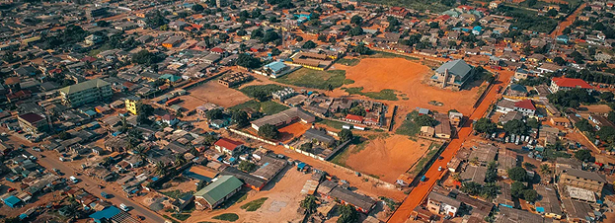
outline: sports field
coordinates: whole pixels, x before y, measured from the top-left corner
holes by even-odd
[[[192,88],[188,90],[189,94],[188,95],[180,96],[182,103],[178,104],[180,105],[188,110],[192,110],[199,106],[209,102],[223,107],[227,108],[246,102],[250,100],[250,98],[239,91],[231,88],[228,88],[217,83],[217,81],[210,81],[200,85]]]

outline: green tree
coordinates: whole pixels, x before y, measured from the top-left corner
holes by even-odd
[[[161,162],[157,162],[155,166],[155,170],[154,173],[161,177],[166,176],[166,175],[169,171],[170,166],[168,164]]]
[[[245,172],[249,173],[253,171],[257,168],[257,165],[251,162],[247,161],[241,161],[239,165],[238,164],[238,169]]]
[[[463,192],[473,196],[476,196],[480,194],[482,189],[482,186],[478,183],[471,181],[473,182],[466,182],[462,183],[460,190]]]
[[[576,123],[575,122],[575,127],[576,127],[581,131],[588,132],[592,132],[594,131],[594,127],[585,119],[581,119],[581,120]]]
[[[506,122],[503,127],[505,131],[506,131],[509,133],[519,135],[524,135],[527,131],[527,127],[525,123],[523,121],[519,120],[512,120],[507,122]]]
[[[236,111],[232,113],[231,119],[233,123],[237,124],[237,127],[242,128],[247,126],[250,125],[249,117],[246,111]]]
[[[544,164],[540,166],[540,170],[541,174],[546,175],[553,173],[551,168],[548,164]]]
[[[601,141],[611,144],[611,143],[615,142],[615,130],[613,127],[607,126],[602,126],[596,133],[597,136],[599,137]]]
[[[187,162],[188,161],[184,158],[183,154],[175,154],[174,164],[178,167],[181,166]]]
[[[364,117],[367,113],[363,107],[361,106],[354,106],[356,107],[352,107],[349,111],[349,113],[355,115],[362,116]]]
[[[204,8],[202,5],[199,4],[195,4],[190,8],[194,11],[197,12],[201,12],[205,9]]]
[[[361,43],[362,44],[359,44],[353,48],[353,51],[359,54],[364,55],[368,55],[372,53],[371,49],[368,48],[368,47]]]
[[[530,170],[532,170],[536,168],[536,167],[535,165],[528,162],[524,162],[523,165],[524,168]]]
[[[563,58],[558,56],[557,58],[556,56],[553,60],[553,62],[561,66],[562,66],[566,64],[566,62]]]
[[[222,110],[220,109],[212,109],[205,112],[206,116],[209,120],[218,119],[222,118],[224,115]]]
[[[312,49],[317,47],[317,44],[310,40],[309,40],[303,44],[302,47],[302,48],[307,49]]]
[[[360,26],[356,26],[358,27],[355,27],[349,30],[348,35],[352,36],[356,36],[361,35],[365,32],[363,30]]]
[[[486,118],[480,118],[474,125],[474,130],[481,133],[490,133],[488,134],[495,132],[497,128],[497,126],[494,122],[493,124],[490,119]]]
[[[258,131],[258,135],[264,137],[268,139],[278,139],[279,137],[279,132],[276,126],[274,126],[270,124],[266,124],[262,126],[260,126]]]
[[[65,131],[63,131],[59,133],[58,136],[59,139],[66,140],[70,138],[71,136],[71,134]]]
[[[304,208],[308,214],[310,214],[315,213],[318,206],[318,205],[316,202],[316,197],[313,195],[309,195],[305,197],[305,199],[300,202],[300,207]]]
[[[490,161],[488,165],[486,174],[485,175],[485,182],[489,183],[494,182],[497,180],[497,166],[495,162],[496,161]]]
[[[339,208],[339,210],[340,216],[337,221],[337,223],[354,223],[359,221],[359,213],[355,210],[353,206],[349,205],[344,205]]]
[[[523,191],[523,196],[525,200],[532,203],[536,201],[539,197],[538,193],[534,190],[532,189],[528,189]]]
[[[585,162],[589,161],[592,157],[591,152],[588,150],[579,150],[574,153],[574,157],[579,160],[583,162]]]
[[[515,167],[507,170],[508,176],[511,180],[518,181],[522,181],[526,180],[527,176],[527,174],[526,170],[521,167]]]
[[[344,142],[349,141],[347,140],[352,140],[354,137],[352,131],[347,129],[344,129],[340,131],[338,135],[341,141]]]
[[[311,142],[307,142],[307,143],[302,144],[300,148],[300,150],[304,151],[308,153],[312,153],[313,151],[313,144]]]
[[[612,92],[604,92],[600,94],[600,98],[605,101],[607,102],[611,102],[615,96]]]
[[[540,127],[540,123],[535,119],[534,118],[530,118],[529,120],[528,118],[526,125],[531,128],[536,129],[538,129]]]
[[[257,68],[261,66],[261,63],[259,59],[255,58],[250,55],[245,53],[242,53],[238,56],[236,64],[243,67],[251,69],[253,69]]]
[[[352,17],[350,21],[351,23],[356,25],[358,26],[362,25],[363,21],[363,18],[361,16],[357,15],[356,15]]]
[[[134,63],[148,65],[148,66],[159,62],[164,58],[160,56],[157,54],[152,53],[147,50],[144,49],[132,55],[132,62]]]
[[[523,183],[518,181],[511,183],[511,195],[514,197],[518,198],[522,198],[523,196],[523,192],[525,191],[525,187]]]
[[[437,122],[435,119],[430,116],[426,115],[420,115],[416,117],[415,117],[414,121],[417,125],[422,126],[434,126],[438,123]]]
[[[558,11],[554,9],[550,9],[546,14],[546,16],[550,17],[554,17],[558,15]]]
[[[278,48],[274,48],[271,50],[271,54],[274,56],[280,55],[281,53],[281,52]]]

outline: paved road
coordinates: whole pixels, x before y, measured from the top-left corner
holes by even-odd
[[[454,157],[456,153],[461,147],[466,138],[471,134],[472,130],[471,124],[473,120],[479,119],[485,115],[491,104],[491,103],[495,101],[499,94],[496,91],[499,86],[505,87],[509,82],[514,72],[510,71],[496,71],[501,74],[498,78],[498,82],[491,88],[479,105],[470,116],[458,133],[456,138],[452,140],[442,153],[441,155],[443,159],[437,159],[425,175],[428,181],[419,183],[406,198],[400,206],[389,219],[387,222],[394,223],[401,223],[406,222],[414,208],[420,205],[422,201],[428,194],[437,181],[441,176],[444,173],[437,170],[441,166],[446,170],[447,163]]]
[[[113,197],[105,200],[119,207],[119,205],[123,203],[133,209],[129,211],[133,216],[140,215],[146,217],[145,222],[165,222],[165,219],[156,213],[146,208],[126,197],[125,196],[125,192],[121,191],[114,191],[108,188],[102,189],[98,188],[99,183],[95,180],[83,174],[76,176],[80,181],[77,185],[97,197],[102,198],[100,194],[104,191],[108,194],[114,195]],[[48,151],[38,152],[32,151],[31,148],[26,149],[26,153],[32,154],[36,156],[40,165],[51,171],[54,167],[66,175],[63,176],[69,178],[67,177],[74,175],[75,169],[69,167],[59,160],[59,157],[52,151]],[[17,147],[19,144],[23,144],[27,146],[33,146],[31,143],[24,141],[17,136],[14,135],[10,137],[11,141],[9,142]],[[45,158],[40,158],[41,153],[45,155]],[[9,131],[5,129],[2,130],[8,133]]]

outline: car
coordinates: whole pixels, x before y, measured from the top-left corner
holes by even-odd
[[[445,158],[443,156],[438,156],[440,157],[437,159],[442,160]]]
[[[28,158],[32,160],[36,160],[38,159],[34,156],[32,155]]]
[[[438,171],[441,172],[442,170],[442,166],[439,166]]]
[[[129,211],[130,209],[131,208],[123,203],[120,204],[120,209],[122,209],[124,211]]]
[[[144,216],[139,215],[137,216],[139,220],[143,220],[142,221],[146,219]]]
[[[37,147],[33,147],[32,150],[38,152],[42,152],[42,150],[41,149]]]
[[[21,134],[25,132],[23,130],[19,130],[18,129],[17,133]]]

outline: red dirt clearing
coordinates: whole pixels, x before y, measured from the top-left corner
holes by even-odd
[[[192,110],[199,106],[209,102],[227,108],[246,102],[250,100],[250,98],[239,91],[229,88],[223,86],[219,84],[215,81],[210,81],[198,86],[196,86],[189,90],[188,89],[189,95],[180,96],[182,101],[179,105],[183,107],[188,110]]]
[[[286,126],[278,130],[280,131],[281,137],[280,141],[285,142],[291,140],[296,137],[298,137],[305,133],[311,126],[312,125],[305,124],[300,122],[296,122],[294,123]]]
[[[440,88],[422,83],[428,74],[433,72],[429,67],[401,58],[362,58],[360,63],[353,67],[339,66],[346,70],[346,77],[356,82],[344,87],[364,87],[363,92],[378,92],[385,89],[397,90],[399,101],[389,102],[410,108],[421,107],[442,112],[446,112],[451,109],[455,109],[465,114],[469,114],[476,99],[478,87],[474,87],[469,90],[464,90],[457,92]],[[430,105],[429,101],[435,101],[443,103],[443,106]]]
[[[416,142],[409,139],[408,137],[400,135],[394,135],[387,138],[379,138],[369,141],[365,148],[359,152],[350,154],[345,162],[347,166],[362,173],[377,176],[382,180],[386,182],[394,183],[399,176],[404,173],[420,159],[432,143],[426,140],[420,139]],[[353,149],[352,147],[346,149]]]

